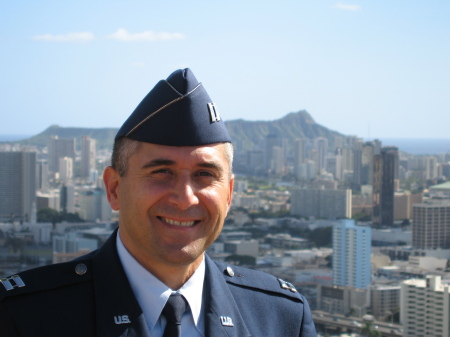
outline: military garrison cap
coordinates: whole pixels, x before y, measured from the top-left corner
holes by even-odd
[[[231,138],[225,125],[219,114],[217,109],[202,84],[198,82],[190,69],[186,69],[174,71],[166,80],[159,81],[140,103],[118,131],[115,140],[124,137],[143,142],[173,146],[198,146],[216,143],[231,142]]]

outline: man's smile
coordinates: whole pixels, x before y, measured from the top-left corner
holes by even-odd
[[[190,227],[199,222],[200,221],[179,221],[163,217],[158,217],[159,219],[168,224],[183,227]]]

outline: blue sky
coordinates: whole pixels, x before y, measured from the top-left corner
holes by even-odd
[[[158,80],[165,78],[175,69],[189,67],[205,86],[225,119],[273,120],[303,109],[307,110],[316,122],[344,134],[370,138],[450,138],[450,0],[410,1],[399,0],[355,1],[300,0],[292,1],[115,1],[55,1],[3,1],[0,16],[0,108],[1,113],[0,134],[37,134],[50,125],[89,127],[119,127],[140,101]]]

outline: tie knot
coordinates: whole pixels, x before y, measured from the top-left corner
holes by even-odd
[[[177,325],[181,324],[181,319],[183,315],[186,310],[186,301],[184,297],[180,294],[172,294],[169,298],[164,308],[163,309],[162,313],[165,317],[168,323],[177,324]]]

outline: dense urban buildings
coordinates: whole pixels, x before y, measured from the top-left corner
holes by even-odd
[[[447,266],[450,258],[450,182],[450,153],[424,156],[412,155],[391,146],[383,147],[381,141],[317,132],[309,120],[306,132],[289,134],[288,128],[295,120],[278,127],[259,126],[263,132],[254,140],[249,125],[245,124],[246,135],[235,142],[236,151],[233,164],[236,176],[233,200],[222,234],[207,252],[215,259],[238,264],[270,272],[291,283],[307,296],[313,309],[330,315],[335,333],[362,328],[363,318],[368,314],[381,329],[382,323],[389,327],[390,336],[401,335],[401,299],[401,282],[410,279],[424,280],[431,275],[442,277],[438,289],[445,289],[450,278],[450,272]],[[29,266],[69,260],[94,249],[103,242],[96,231],[110,232],[117,224],[117,213],[111,211],[106,200],[100,175],[110,159],[110,146],[105,147],[102,139],[68,133],[46,139],[48,147],[37,147],[14,144],[0,144],[0,211],[0,276],[7,275]],[[343,315],[348,317],[348,325],[343,329]],[[7,207],[10,198],[17,208]],[[332,317],[342,320],[336,324]],[[6,152],[12,159],[2,156]],[[51,164],[57,158],[58,165]]]

